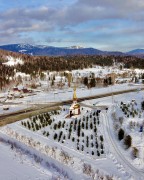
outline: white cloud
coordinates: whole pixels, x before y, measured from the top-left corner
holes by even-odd
[[[56,31],[63,36],[66,34],[66,37],[71,41],[75,40],[75,36],[79,35],[79,40],[84,41],[88,40],[89,35],[94,38],[99,39],[99,43],[103,43],[103,46],[108,47],[104,43],[104,38],[109,41],[105,42],[107,43],[111,41],[115,45],[116,40],[120,42],[119,36],[124,42],[127,41],[128,37],[135,38],[135,40],[137,36],[138,40],[140,36],[144,35],[144,10],[144,0],[82,0],[74,1],[75,3],[60,7],[52,7],[44,5],[40,7],[30,8],[19,8],[9,9],[0,13],[0,35],[3,39],[1,43],[5,41],[6,43],[10,40],[14,41],[14,39],[21,41],[21,33],[28,34],[29,32],[29,38],[31,35],[30,33],[49,32],[53,34],[53,36],[57,36]],[[64,41],[60,40],[64,37],[52,37],[53,38],[47,40],[51,43],[55,41],[59,42],[59,43]],[[87,24],[90,22],[95,22],[92,24]],[[85,39],[83,35],[88,36]]]

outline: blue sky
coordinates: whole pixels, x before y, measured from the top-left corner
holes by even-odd
[[[132,49],[139,48],[144,48],[144,4],[144,0],[40,0],[6,0],[0,0],[0,45],[15,43],[21,43],[42,44],[52,46],[65,47],[69,46],[78,45],[85,47],[92,47],[103,50],[108,50],[128,51]]]

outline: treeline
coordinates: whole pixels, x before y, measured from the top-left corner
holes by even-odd
[[[57,57],[39,56],[30,56],[23,58],[25,63],[23,65],[19,65],[16,67],[18,71],[24,72],[30,74],[35,71],[35,72],[42,71],[60,71],[67,70],[71,71],[71,70],[87,68],[91,67],[94,65],[107,66],[111,66],[113,63],[113,59],[114,59],[119,63],[124,63],[124,67],[127,68],[144,68],[144,58],[142,58],[131,56],[107,56],[95,55],[91,56],[85,55],[79,55],[75,56],[61,56]]]
[[[33,77],[34,77],[38,74],[40,75],[42,71],[60,71],[69,70],[69,71],[77,69],[89,68],[93,66],[94,65],[106,66],[110,66],[113,64],[113,60],[114,60],[119,63],[123,63],[125,68],[144,68],[144,58],[140,57],[130,56],[120,56],[108,55],[110,56],[104,55],[83,55],[63,56],[50,56],[52,57],[46,56],[32,56],[24,54],[9,51],[1,50],[0,51],[0,88],[6,84],[10,82],[10,77],[13,77],[15,73],[19,71],[24,73],[29,74]],[[24,64],[20,64],[16,65],[13,67],[9,67],[2,64],[2,63],[7,61],[7,56],[11,56],[15,58],[21,58],[24,62]],[[91,83],[94,84],[95,82]]]
[[[3,65],[1,62],[0,67],[0,89],[1,89],[7,85],[11,82],[12,82],[15,72],[14,71],[14,67]]]
[[[7,60],[6,56],[11,56],[15,58],[21,58],[25,63],[22,65],[17,65],[15,68],[19,71],[24,72],[28,74],[31,74],[32,72],[45,71],[59,71],[68,70],[70,71],[76,69],[80,69],[92,67],[92,65],[95,65],[108,66],[112,65],[114,58],[116,62],[120,62],[124,63],[124,67],[129,68],[133,67],[134,68],[144,68],[144,58],[140,57],[131,56],[127,56],[101,55],[82,55],[62,56],[50,56],[52,57],[46,56],[32,56],[24,54],[9,51],[1,50],[0,51],[0,62],[3,62]]]
[[[45,57],[39,56],[31,56],[30,58],[26,59],[24,64],[22,65],[17,65],[17,70],[23,72],[30,74],[35,71],[37,72],[40,71],[60,71],[67,70],[71,71],[71,70],[87,68],[92,67],[92,65],[112,65],[112,59],[111,57],[93,56],[71,56],[55,57],[51,57],[43,56]]]
[[[24,60],[25,62],[28,58],[29,60],[31,56],[29,55],[19,53],[10,51],[8,51],[0,49],[0,63],[8,61],[7,60],[7,56],[12,56],[14,58],[20,58]]]

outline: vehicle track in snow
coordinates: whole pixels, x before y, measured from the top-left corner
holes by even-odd
[[[135,180],[143,180],[144,178],[144,171],[139,169],[138,169],[129,162],[124,156],[120,150],[117,146],[117,142],[115,142],[115,141],[112,137],[112,132],[110,127],[111,127],[109,118],[107,114],[106,113],[102,113],[104,114],[104,118],[105,124],[106,125],[105,128],[106,131],[108,136],[107,137],[109,140],[111,144],[109,145],[111,146],[110,149],[112,147],[115,153],[115,155],[118,160],[120,159],[121,163],[125,168],[125,171],[128,170],[130,174],[131,175],[135,177]],[[111,113],[111,109],[110,111],[107,112],[110,113]]]

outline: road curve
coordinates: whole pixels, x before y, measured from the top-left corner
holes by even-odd
[[[112,150],[114,151],[117,158],[121,160],[121,164],[124,165],[125,168],[129,169],[129,173],[130,171],[129,175],[133,175],[131,176],[135,177],[135,180],[143,180],[144,178],[144,170],[142,170],[138,169],[129,162],[123,155],[117,146],[117,145],[113,138],[112,137],[112,131],[109,129],[111,129],[110,120],[107,114],[109,113],[110,114],[112,110],[111,108],[107,113],[105,112],[101,113],[104,115],[105,124],[104,128],[107,135],[107,137],[109,140],[111,144],[110,143],[109,147],[114,149]],[[89,105],[88,106],[84,104],[83,105],[83,106],[88,107],[94,109],[95,109],[97,108]]]
[[[104,112],[105,118],[106,128],[109,140],[110,140],[111,144],[116,155],[120,160],[121,158],[122,164],[123,164],[125,168],[129,168],[129,169],[134,177],[137,179],[135,180],[143,180],[144,178],[144,171],[139,169],[138,169],[134,166],[126,159],[117,146],[117,145],[113,138],[112,137],[112,131],[109,129],[111,129],[110,120],[107,114],[105,113]],[[111,110],[108,112],[111,113]]]

